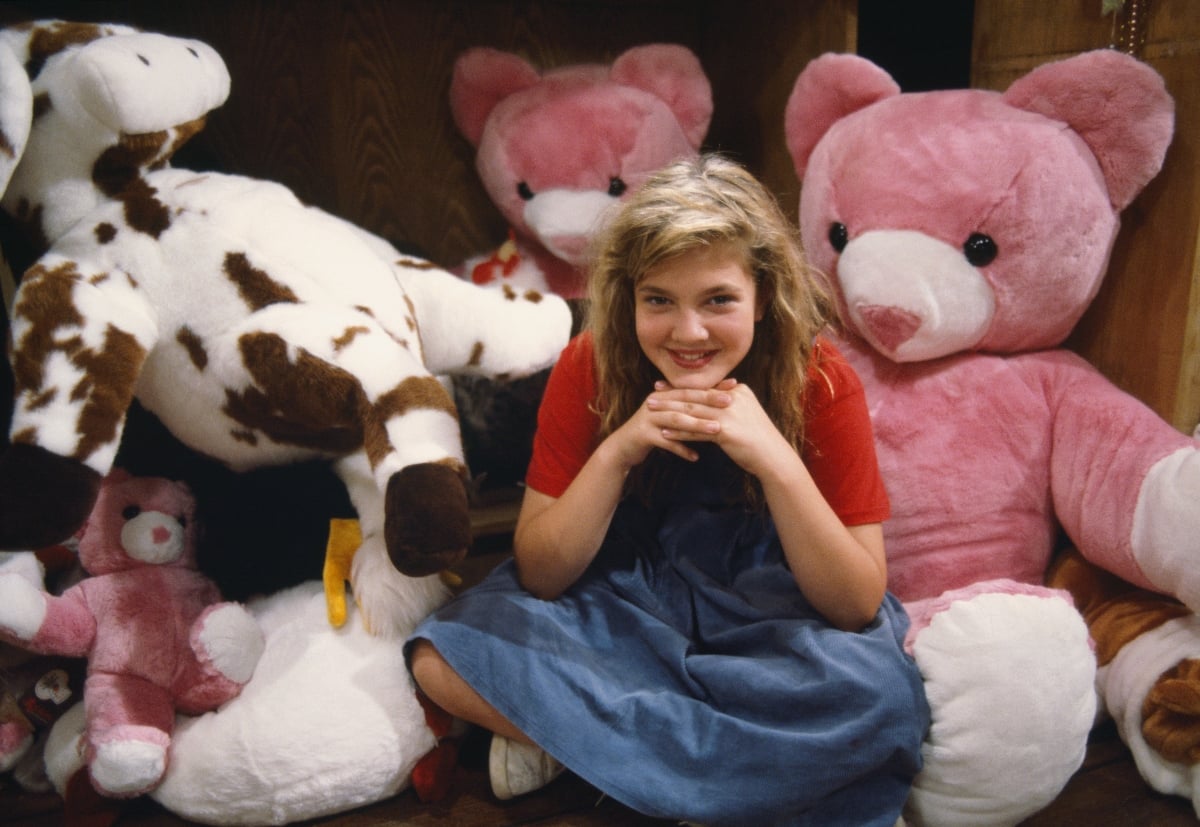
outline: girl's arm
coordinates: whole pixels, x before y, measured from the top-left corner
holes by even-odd
[[[544,599],[555,599],[579,578],[598,552],[619,502],[629,470],[644,461],[654,447],[662,448],[690,460],[696,459],[695,451],[684,442],[666,435],[669,422],[706,433],[716,432],[717,426],[709,415],[702,418],[689,414],[675,414],[664,410],[665,400],[678,395],[679,391],[665,390],[653,392],[633,416],[599,445],[561,496],[556,498],[527,487],[514,535],[514,556],[521,585],[531,593]]]
[[[775,427],[748,386],[726,379],[713,390],[726,392],[729,404],[722,405],[712,396],[703,407],[693,407],[690,412],[711,416],[718,426],[716,433],[697,431],[681,424],[667,434],[681,440],[716,442],[739,466],[759,479],[793,577],[809,602],[837,628],[857,631],[874,619],[886,590],[886,566],[881,524],[846,527],[825,499],[798,454]],[[677,413],[685,409],[677,403],[671,403]]]

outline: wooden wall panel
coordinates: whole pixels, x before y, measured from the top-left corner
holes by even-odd
[[[1172,424],[1189,434],[1200,422],[1200,148],[1200,20],[1194,0],[1137,0],[1138,12],[1144,14],[1145,36],[1138,55],[1162,75],[1176,102],[1176,133],[1160,174],[1123,214],[1123,223],[1101,291],[1067,343],[1099,368],[1119,386],[1147,403]],[[1035,0],[976,0],[972,85],[1000,89],[1039,64],[1090,49],[1105,48],[1115,38],[1120,20],[1101,14],[1101,0],[1046,3]]]

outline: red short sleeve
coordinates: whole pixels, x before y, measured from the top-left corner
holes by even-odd
[[[807,468],[830,505],[846,526],[882,522],[890,515],[890,506],[878,464],[864,388],[857,374],[832,343],[821,338],[816,347],[808,381],[804,459]]]
[[[551,371],[539,410],[530,463],[526,476],[526,486],[554,498],[560,497],[584,465],[594,448],[600,418],[589,408],[596,395],[595,371],[591,333],[584,332],[569,342]]]
[[[863,386],[856,373],[829,341],[819,340],[810,371],[806,403],[806,440],[803,458],[819,489],[846,526],[880,522],[889,517],[889,504],[878,466]],[[596,394],[592,336],[586,331],[569,342],[551,372],[541,404],[526,483],[529,488],[555,498],[560,497],[585,464],[595,446],[600,419],[590,408]]]

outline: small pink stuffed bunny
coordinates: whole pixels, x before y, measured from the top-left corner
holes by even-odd
[[[153,788],[165,773],[176,711],[191,715],[212,710],[236,696],[252,674],[263,648],[263,633],[243,606],[222,601],[215,585],[195,568],[196,526],[194,499],[186,485],[161,478],[135,478],[117,469],[104,479],[98,500],[79,535],[79,560],[89,576],[57,597],[41,590],[19,575],[0,575],[0,639],[39,653],[86,657],[84,758],[97,791],[112,797],[132,797]]]

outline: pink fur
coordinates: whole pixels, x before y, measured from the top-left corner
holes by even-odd
[[[202,639],[206,619],[222,604],[215,584],[193,567],[197,526],[194,500],[186,485],[157,478],[136,478],[116,470],[106,478],[95,507],[79,535],[79,560],[89,576],[59,596],[43,595],[45,615],[35,633],[25,639],[11,630],[17,625],[0,615],[0,637],[39,653],[87,656],[87,675],[84,691],[86,714],[86,761],[98,761],[103,747],[133,743],[161,752],[163,769],[177,711],[192,714],[209,711],[238,695],[244,682],[222,672]],[[160,776],[123,778],[118,767],[117,780],[130,785],[111,787],[94,776],[93,782],[102,793],[115,796],[137,795],[154,785]],[[261,631],[247,613],[240,638],[222,643],[242,650],[253,663],[262,647]]]
[[[570,299],[586,295],[585,252],[606,205],[636,188],[648,174],[677,157],[694,155],[701,145],[712,115],[711,87],[696,56],[687,48],[671,44],[651,44],[630,48],[610,64],[574,64],[540,71],[518,56],[483,47],[467,50],[456,61],[449,98],[456,125],[477,150],[476,167],[487,193],[514,231],[516,246],[526,265],[507,282],[519,287],[545,289]],[[614,182],[624,186],[613,191]]]
[[[798,219],[807,254],[834,290],[845,324],[841,347],[863,380],[893,515],[884,525],[890,590],[904,601],[912,622],[905,644],[920,665],[933,715],[924,768],[909,799],[914,821],[929,824],[1016,823],[1052,799],[1081,762],[1095,707],[1096,666],[1083,622],[1065,593],[1042,586],[1051,558],[1066,540],[1102,568],[1134,584],[1173,592],[1191,605],[1200,605],[1195,570],[1200,459],[1194,443],[1077,356],[1058,347],[1087,308],[1103,280],[1122,210],[1159,170],[1173,131],[1173,104],[1156,72],[1128,56],[1103,50],[1038,67],[1002,93],[975,89],[901,93],[883,70],[853,55],[826,55],[812,62],[796,81],[785,115],[788,146],[803,184]],[[1020,739],[1019,756],[994,740],[1010,736]]]

